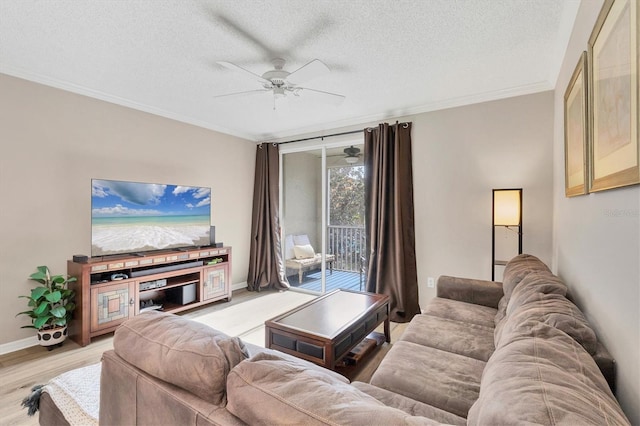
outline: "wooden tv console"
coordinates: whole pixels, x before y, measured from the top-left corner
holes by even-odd
[[[112,332],[125,320],[148,309],[160,309],[166,312],[178,312],[225,299],[230,302],[232,296],[231,285],[231,247],[204,247],[150,253],[136,256],[128,255],[90,258],[87,262],[80,263],[69,260],[67,264],[67,274],[77,278],[76,282],[70,283],[69,287],[76,291],[76,308],[73,319],[69,326],[70,337],[82,346],[88,345],[93,337]]]

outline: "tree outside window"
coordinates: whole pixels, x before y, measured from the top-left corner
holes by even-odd
[[[364,190],[364,166],[344,166],[329,168],[329,252],[336,255],[336,269],[340,270],[358,272],[363,270],[364,248],[365,242],[364,227],[365,213]]]
[[[346,166],[344,167],[337,167],[329,169],[329,225],[334,226],[363,226],[365,209],[364,202],[364,166]]]

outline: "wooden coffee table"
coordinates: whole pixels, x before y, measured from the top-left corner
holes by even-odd
[[[265,322],[266,337],[266,347],[284,352],[315,363],[330,369],[335,369],[337,363],[380,324],[384,322],[385,341],[390,342],[389,312],[389,296],[371,293],[342,290],[336,290]]]

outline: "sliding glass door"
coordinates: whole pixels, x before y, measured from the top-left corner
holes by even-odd
[[[281,149],[281,216],[283,248],[287,278],[293,290],[317,293],[322,293],[338,289],[364,290],[366,269],[364,263],[364,169],[360,152],[347,161],[343,146],[321,147],[289,148]]]

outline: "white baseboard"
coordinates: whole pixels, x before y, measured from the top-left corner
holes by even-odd
[[[27,338],[3,344],[0,345],[0,355],[2,355],[13,352],[30,347],[39,345],[38,344],[37,336],[34,336]],[[232,284],[232,291],[243,289],[247,287],[247,281],[239,283]]]
[[[232,285],[232,291],[234,291],[242,289],[247,288],[247,281],[239,283],[233,284]]]
[[[38,344],[37,336],[34,336],[27,338],[7,343],[0,345],[0,355],[2,355],[13,352],[30,347],[39,345]]]

